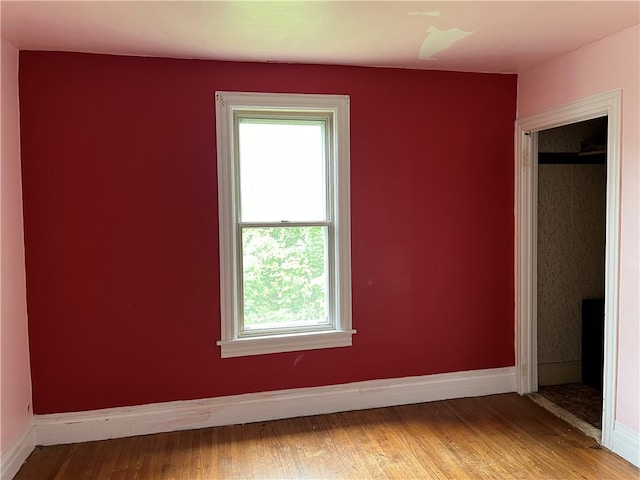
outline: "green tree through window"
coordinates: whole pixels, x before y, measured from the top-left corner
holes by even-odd
[[[271,327],[278,326],[297,326],[327,322],[326,301],[325,297],[327,276],[325,261],[325,227],[315,226],[307,227],[294,226],[290,227],[243,228],[243,283],[244,325],[245,329],[259,328],[267,324]]]

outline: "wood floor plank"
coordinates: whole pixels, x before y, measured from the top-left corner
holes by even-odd
[[[55,472],[59,470],[59,466],[63,461],[67,446],[53,446],[44,448],[44,447],[37,446],[30,455],[27,462],[20,469],[19,474],[24,478],[35,478],[35,471]]]
[[[640,470],[600,446],[596,442],[525,397],[514,394],[505,394],[299,418],[67,445],[36,448],[14,480],[180,480],[235,479],[502,479],[640,479]]]

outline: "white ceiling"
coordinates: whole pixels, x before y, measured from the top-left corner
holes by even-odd
[[[129,55],[245,61],[334,64],[506,73],[519,72],[640,23],[640,1],[444,1],[436,2],[414,1],[162,1],[13,1],[1,0],[1,32],[3,37],[19,49],[87,52]]]

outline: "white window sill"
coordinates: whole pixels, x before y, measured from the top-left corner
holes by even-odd
[[[221,358],[226,358],[255,355],[317,349],[347,347],[352,345],[352,335],[357,332],[353,330],[344,330],[340,331],[333,330],[329,331],[302,333],[242,338],[216,342],[221,348]]]

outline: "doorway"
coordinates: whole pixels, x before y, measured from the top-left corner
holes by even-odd
[[[606,199],[604,285],[604,346],[602,427],[600,441],[603,446],[611,449],[615,414],[616,395],[618,299],[618,282],[620,185],[620,153],[621,133],[620,126],[621,104],[621,90],[615,90],[597,95],[519,119],[516,123],[515,210],[516,214],[515,231],[515,317],[516,377],[517,391],[521,394],[529,394],[538,391],[538,379],[537,268],[538,135],[541,131],[603,117],[607,118],[606,159]]]
[[[600,440],[602,413],[602,384],[604,357],[604,269],[605,257],[607,116],[538,131],[537,184],[536,301],[538,396],[554,404],[554,408],[571,423]]]

